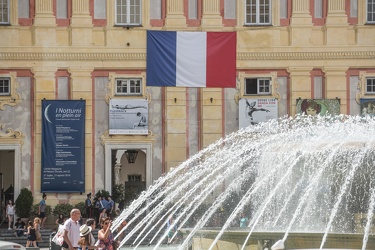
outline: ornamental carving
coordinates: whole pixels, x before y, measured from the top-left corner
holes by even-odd
[[[14,72],[12,72],[8,75],[5,76],[10,77],[10,84],[11,88],[10,91],[10,95],[4,96],[0,96],[0,110],[5,110],[5,105],[14,106],[18,105],[21,102],[20,95],[16,92],[18,87],[19,87],[19,84],[16,77],[16,73]]]
[[[46,61],[46,60],[53,61],[79,61],[83,60],[104,61],[122,61],[126,60],[141,61],[146,61],[146,53],[84,53],[80,52],[74,53],[31,53],[19,52],[21,53],[13,52],[4,53],[0,53],[0,60],[31,60],[35,61],[39,60]],[[319,60],[350,59],[375,59],[375,51],[354,51],[350,52],[237,52],[237,60]]]
[[[19,131],[14,130],[10,128],[7,129],[5,133],[1,130],[3,130],[5,125],[2,123],[0,123],[0,139],[16,138],[21,139],[23,138],[23,134]]]

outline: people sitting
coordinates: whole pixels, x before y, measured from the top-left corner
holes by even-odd
[[[23,236],[26,228],[26,226],[25,222],[22,221],[21,218],[17,218],[17,220],[15,224],[14,223],[15,230],[16,230],[14,234],[16,237],[20,237]]]

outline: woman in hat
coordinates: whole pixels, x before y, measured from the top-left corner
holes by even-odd
[[[81,246],[77,249],[81,250],[90,249],[94,249],[98,247],[94,246],[95,242],[92,242],[91,234],[92,228],[90,227],[85,224],[80,227],[80,238],[78,242],[78,245]]]

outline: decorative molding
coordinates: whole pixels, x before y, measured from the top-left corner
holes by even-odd
[[[358,52],[264,52],[266,53],[260,52],[251,52],[237,53],[237,60],[250,60],[248,59],[257,60],[311,60],[334,59],[375,59],[375,51],[362,51]]]
[[[1,131],[3,130],[5,125],[2,123],[0,123],[0,141],[7,140],[19,140],[23,145],[23,141],[24,135],[23,136],[22,132],[8,128],[5,133]]]
[[[276,99],[280,100],[280,96],[279,89],[280,84],[277,80],[277,72],[271,72],[272,78],[272,87],[271,85],[272,92],[272,96]]]
[[[152,131],[148,130],[148,135],[110,135],[108,130],[106,130],[100,137],[101,143],[104,147],[107,143],[120,143],[124,144],[132,142],[139,143],[150,143],[154,144],[156,137],[156,135],[152,133]]]
[[[36,61],[34,60],[51,61],[66,61],[95,60],[110,61],[117,60],[115,61],[122,60],[142,60],[140,61],[146,60],[146,53],[31,53],[33,52],[27,53],[24,52],[20,53],[14,52],[16,53],[0,53],[0,60],[31,60]]]
[[[375,74],[373,73],[369,73],[365,71],[360,71],[359,74],[359,81],[357,85],[356,100],[357,104],[360,104],[360,99],[366,98],[371,99],[375,98],[375,95],[373,94],[366,94],[366,78],[369,77],[375,77]]]
[[[36,61],[40,60],[43,61],[79,61],[83,60],[86,61],[90,60],[109,61],[114,61],[112,60],[120,61],[125,60],[142,61],[146,60],[146,53],[80,53],[82,52],[74,53],[37,53],[29,52],[31,53],[21,52],[22,53],[14,52],[4,52],[0,54],[0,60],[21,60],[25,61],[29,60]],[[375,59],[375,51],[355,51],[351,52],[237,52],[237,60],[319,60],[328,59],[332,60],[335,59]]]
[[[258,73],[254,74],[248,74],[243,72],[239,72],[238,75],[237,80],[240,84],[237,84],[237,91],[234,96],[234,99],[237,104],[239,103],[239,99],[244,98],[271,98],[280,99],[279,86],[280,85],[278,81],[277,80],[277,72],[271,72],[263,74]],[[244,83],[245,85],[245,79],[248,78],[253,78],[255,77],[267,77],[271,78],[271,94],[266,96],[262,95],[263,96],[257,95],[245,96],[244,94],[245,88]]]
[[[0,96],[0,110],[5,110],[5,105],[14,106],[16,106],[21,102],[20,95],[16,92],[18,87],[19,87],[19,83],[17,80],[16,72],[10,72],[12,73],[5,75],[8,77],[10,77],[10,84],[11,88],[10,91],[10,95],[4,96]]]
[[[106,94],[106,102],[109,106],[109,100],[112,98],[140,98],[147,99],[149,104],[151,102],[151,98],[150,94],[146,93],[146,75],[144,71],[140,74],[134,75],[136,74],[120,74],[112,73],[112,71],[109,75],[109,81],[107,85],[107,89],[108,91]],[[137,96],[131,95],[126,95],[122,96],[120,95],[116,96],[116,79],[119,78],[141,78],[142,80],[142,95]]]

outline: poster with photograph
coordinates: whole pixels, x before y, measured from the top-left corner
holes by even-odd
[[[109,105],[109,134],[148,134],[148,101],[144,99],[111,99]]]
[[[263,98],[257,99],[243,98],[239,100],[239,129],[246,127],[250,125],[255,125],[261,122],[264,122],[268,120],[278,118],[278,100],[273,98]]]
[[[360,102],[361,116],[366,116],[375,117],[375,99],[360,99]]]
[[[299,114],[312,115],[310,116],[321,115],[339,115],[340,113],[340,100],[338,99],[298,99],[297,102],[296,108],[296,112]]]

